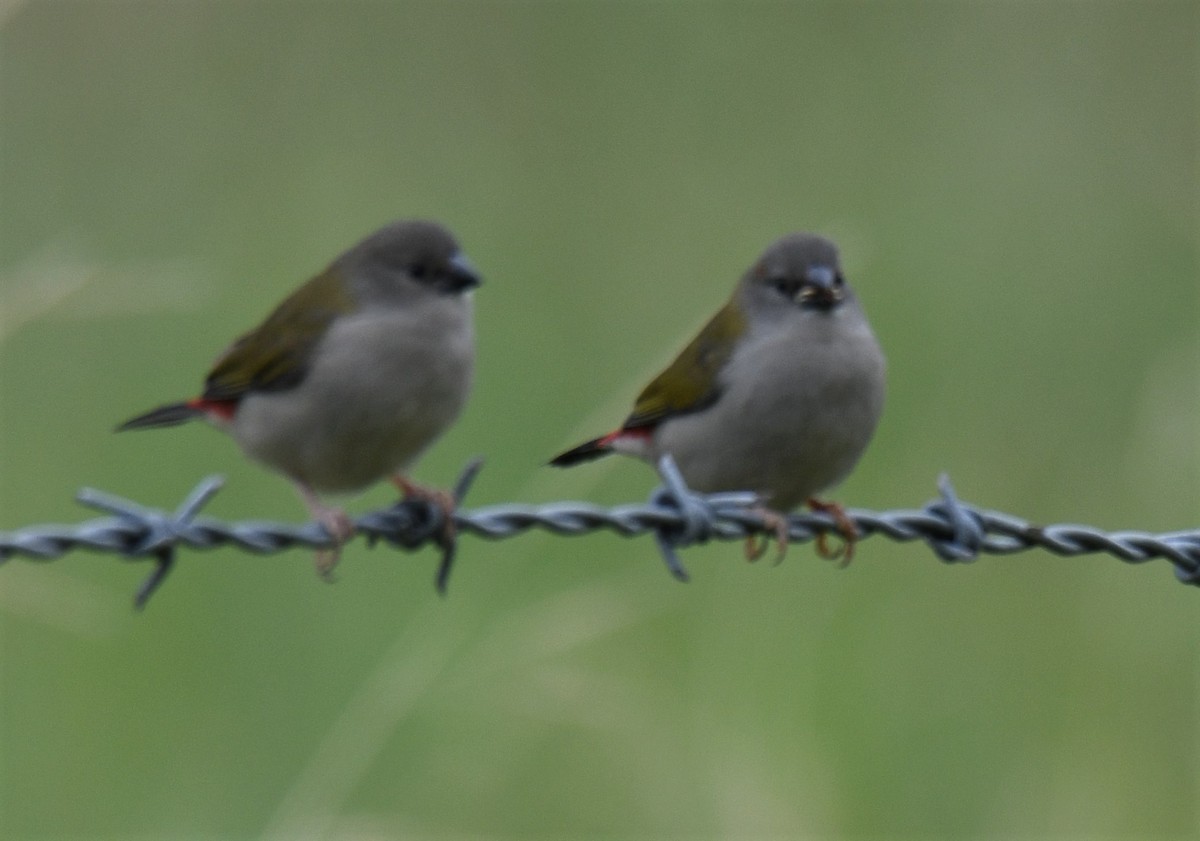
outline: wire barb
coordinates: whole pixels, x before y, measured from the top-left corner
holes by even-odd
[[[680,581],[689,580],[678,551],[713,540],[734,541],[773,530],[762,520],[758,497],[752,493],[700,494],[689,489],[674,463],[667,456],[657,465],[662,483],[646,504],[604,508],[584,502],[558,502],[536,505],[505,504],[473,509],[458,508],[483,465],[479,458],[466,465],[451,494],[454,505],[447,510],[427,499],[407,499],[357,518],[356,529],[372,545],[381,540],[410,552],[432,542],[442,549],[435,580],[438,592],[445,592],[457,553],[457,536],[466,533],[497,541],[536,528],[567,537],[606,529],[628,538],[651,532],[669,572]],[[47,562],[79,549],[118,555],[127,560],[151,560],[156,566],[138,588],[133,604],[142,609],[175,565],[179,548],[208,549],[229,546],[260,555],[300,546],[323,549],[331,544],[323,528],[316,522],[296,525],[256,521],[225,523],[198,515],[201,509],[224,485],[220,476],[203,479],[171,513],[92,489],[80,490],[77,502],[110,515],[71,526],[55,525],[32,526],[0,535],[0,563],[17,556]],[[1037,548],[1062,556],[1104,553],[1134,565],[1158,558],[1170,561],[1180,582],[1200,587],[1200,529],[1155,535],[1140,531],[1105,532],[1092,527],[1066,524],[1037,526],[1007,514],[979,509],[960,500],[946,475],[939,478],[940,496],[920,509],[876,512],[852,509],[846,512],[865,539],[876,534],[900,542],[923,541],[946,563],[967,563],[983,554],[1006,555]],[[820,513],[796,513],[787,518],[789,542],[804,542],[837,530],[829,515]],[[453,530],[446,529],[445,516],[452,516]]]

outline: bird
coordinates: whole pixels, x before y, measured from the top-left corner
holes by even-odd
[[[751,491],[757,494],[764,523],[777,539],[780,559],[787,547],[787,528],[784,514],[804,503],[831,516],[844,540],[840,549],[831,553],[820,534],[817,545],[820,555],[850,560],[859,533],[839,503],[823,500],[817,495],[839,483],[851,472],[869,444],[882,413],[886,387],[886,360],[859,301],[844,277],[838,249],[828,238],[799,231],[774,240],[743,275],[727,301],[671,363],[640,392],[631,411],[619,428],[558,454],[549,463],[563,468],[618,452],[653,464],[669,453],[689,487],[702,492]],[[746,556],[757,559],[767,547],[765,539],[759,547],[747,541]]]
[[[344,510],[324,502],[323,495],[354,493],[389,476],[406,497],[418,496],[441,507],[449,530],[454,500],[445,492],[416,485],[406,474],[421,454],[454,423],[467,401],[472,384],[475,354],[472,293],[482,280],[446,226],[427,220],[400,220],[384,226],[345,251],[328,266],[285,298],[258,326],[233,341],[211,366],[198,397],[161,406],[119,424],[117,431],[174,426],[201,419],[229,434],[247,457],[289,478],[309,512],[325,529],[335,545],[316,554],[317,572],[328,581],[344,544],[354,533],[353,523]]]

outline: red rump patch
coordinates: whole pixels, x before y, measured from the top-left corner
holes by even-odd
[[[231,421],[236,411],[237,405],[236,401],[212,401],[201,398],[195,398],[187,402],[188,407],[210,416],[214,419],[223,422]]]
[[[607,447],[619,439],[628,438],[635,438],[648,439],[652,437],[653,427],[635,427],[633,428],[622,428],[602,437],[597,443],[600,447]]]

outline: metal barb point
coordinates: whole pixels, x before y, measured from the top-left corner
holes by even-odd
[[[173,514],[146,507],[118,496],[87,488],[81,489],[75,498],[80,504],[112,514],[119,523],[126,527],[124,554],[129,558],[154,557],[155,568],[139,587],[134,598],[134,608],[141,610],[172,569],[175,561],[175,547],[180,540],[180,536],[207,502],[220,490],[224,483],[223,476],[209,476],[199,482],[189,493]]]
[[[150,598],[157,590],[174,567],[175,559],[175,553],[173,547],[163,547],[155,553],[156,557],[155,567],[138,588],[134,600],[134,608],[140,611],[144,609]]]
[[[175,519],[181,523],[188,523],[199,513],[200,509],[222,489],[225,483],[224,477],[217,475],[212,475],[200,481],[176,510]]]
[[[968,563],[977,560],[986,535],[979,517],[974,511],[960,502],[948,474],[939,475],[938,486],[942,498],[926,506],[929,513],[946,521],[951,530],[951,537],[928,536],[927,541],[939,558],[948,563]]]
[[[442,554],[435,577],[435,587],[440,596],[446,596],[449,579],[457,553],[457,544],[458,526],[453,521],[436,539],[442,550]],[[484,457],[476,456],[469,461],[456,481],[452,491],[452,496],[457,517],[457,509],[471,488],[484,464]]]
[[[690,579],[676,551],[682,547],[707,541],[711,534],[714,516],[713,507],[708,499],[692,491],[687,484],[669,452],[659,459],[657,466],[663,485],[653,491],[650,498],[650,505],[666,510],[675,517],[677,521],[660,525],[655,531],[656,544],[669,571],[677,580],[685,582]]]

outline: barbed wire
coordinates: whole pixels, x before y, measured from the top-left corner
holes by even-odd
[[[584,502],[557,502],[538,505],[506,504],[453,511],[453,530],[446,530],[443,509],[428,500],[412,498],[356,518],[356,532],[373,545],[379,541],[411,551],[433,542],[443,552],[436,576],[437,590],[445,593],[458,545],[447,533],[471,534],[490,540],[506,539],[535,528],[570,537],[604,529],[628,538],[651,532],[670,573],[683,582],[689,578],[677,550],[712,540],[730,541],[777,534],[754,493],[699,494],[689,489],[669,455],[657,465],[663,484],[651,494],[649,502],[606,508]],[[78,549],[116,554],[128,560],[152,560],[156,566],[135,594],[134,605],[142,608],[172,569],[178,548],[207,549],[229,546],[257,554],[275,553],[294,547],[326,548],[333,545],[329,534],[316,522],[294,525],[262,521],[223,522],[197,514],[223,485],[222,477],[203,479],[173,512],[152,508],[87,487],[76,494],[78,503],[111,515],[74,525],[39,525],[0,534],[0,563],[16,556],[48,562]],[[1140,531],[1107,532],[1089,526],[1068,524],[1038,526],[1008,514],[980,509],[959,500],[947,476],[939,480],[940,497],[919,509],[882,511],[846,510],[862,539],[878,535],[900,542],[925,541],[945,563],[969,563],[983,554],[1006,555],[1037,548],[1062,556],[1105,553],[1131,564],[1163,558],[1172,564],[1178,581],[1200,587],[1200,529],[1157,534]],[[839,525],[828,512],[790,514],[786,521],[788,542],[801,543],[839,534]],[[463,500],[483,464],[477,458],[465,468],[452,493],[457,504]]]

